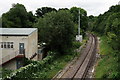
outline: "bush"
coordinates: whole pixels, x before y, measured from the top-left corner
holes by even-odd
[[[0,68],[0,74],[1,76],[0,77],[6,77],[8,75],[12,72],[14,71],[3,68]]]
[[[32,63],[24,67],[22,67],[19,69],[15,71],[11,74],[7,76],[4,77],[3,80],[10,79],[23,78],[31,78],[36,74],[34,73],[41,71],[45,66],[46,68],[47,64],[51,64],[49,63],[53,62],[55,55],[55,53],[51,52],[47,53],[50,55],[48,56],[41,61],[37,61],[34,63],[36,64]],[[31,73],[32,73],[32,74],[31,75]]]
[[[72,14],[68,11],[61,10],[57,12],[52,12],[45,14],[43,18],[39,18],[38,20],[39,21],[35,23],[34,26],[35,27],[39,28],[38,29],[38,34],[40,38],[40,42],[45,42],[46,44],[47,49],[52,51],[56,51],[62,54],[66,52],[66,48],[67,49],[72,47],[72,42],[74,39],[74,34],[75,36],[74,32],[75,28],[74,30],[74,23],[72,21]]]
[[[74,41],[76,42],[73,42],[73,48],[75,48],[75,49],[80,47],[82,44],[83,43],[78,42]]]

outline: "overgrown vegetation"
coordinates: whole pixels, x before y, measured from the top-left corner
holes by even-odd
[[[74,51],[76,48],[77,47],[73,47],[69,52],[69,54],[65,54],[65,55],[58,54],[55,52],[49,52],[48,56],[41,61],[31,62],[32,63],[15,71],[11,74],[4,77],[3,79],[9,79],[24,78],[39,78],[43,79],[52,78],[59,70],[63,69],[66,64],[73,59],[74,59],[74,57],[79,55],[81,53],[74,52]],[[80,46],[79,42],[73,45],[76,46],[76,44]]]
[[[95,77],[98,78],[104,78],[102,79],[110,78],[119,79],[118,64],[119,64],[118,57],[120,53],[118,51],[111,49],[113,48],[109,45],[111,44],[108,44],[107,40],[108,42],[108,40],[106,36],[102,36],[100,40],[101,41],[100,46],[100,51],[101,57],[97,66],[96,69]]]
[[[43,18],[39,18],[38,22],[35,25],[35,27],[39,29],[39,32],[40,42],[44,42],[46,43],[46,47],[49,49],[47,50],[56,51],[60,53],[63,54],[67,51],[66,50],[72,47],[72,43],[74,39],[74,24],[72,20],[72,16],[69,11],[65,11],[61,10],[58,12],[52,12],[45,14]]]
[[[119,67],[120,49],[120,5],[116,5],[111,7],[108,11],[103,14],[101,14],[97,17],[91,16],[87,17],[87,12],[83,9],[75,7],[73,7],[70,9],[65,8],[57,10],[54,8],[46,7],[38,8],[34,16],[32,12],[27,12],[26,8],[21,4],[13,4],[12,8],[6,13],[5,12],[2,16],[2,27],[7,28],[13,28],[11,27],[20,28],[30,28],[37,27],[38,29],[39,39],[39,43],[45,42],[47,44],[46,46],[48,51],[54,51],[51,55],[47,56],[43,61],[32,62],[28,65],[15,71],[12,75],[11,75],[7,77],[14,78],[21,78],[19,77],[26,78],[52,78],[59,70],[63,68],[64,65],[74,57],[74,56],[78,54],[74,52],[71,52],[75,50],[70,48],[74,47],[77,48],[82,44],[75,42],[73,42],[77,33],[78,16],[78,12],[80,9],[81,23],[81,34],[83,34],[84,35],[87,30],[89,31],[93,31],[100,35],[101,39],[100,48],[100,53],[102,57],[99,62],[96,71],[96,77],[99,78],[110,78],[119,79],[120,77]],[[0,19],[1,21],[1,16]],[[53,53],[55,52],[56,54]]]
[[[2,77],[6,77],[10,75],[13,71],[14,70],[9,70],[4,68],[0,68],[0,79]]]
[[[26,7],[25,9],[24,5],[20,4],[16,3],[18,4],[13,4],[11,9],[6,13],[2,14],[2,27],[7,28],[29,28],[34,27],[32,26],[35,21],[35,17],[33,16],[32,12],[27,12]]]
[[[94,77],[98,78],[102,78],[105,79],[109,78],[118,79],[120,78],[120,69],[119,71],[120,64],[119,66],[120,62],[119,60],[120,58],[120,44],[119,46],[120,42],[120,5],[117,5],[110,7],[110,9],[106,12],[105,13],[100,15],[97,17],[92,17],[93,21],[92,23],[93,25],[92,30],[98,34],[101,37],[100,41],[101,39],[100,48],[100,53],[102,58],[100,60],[96,69],[96,76]]]

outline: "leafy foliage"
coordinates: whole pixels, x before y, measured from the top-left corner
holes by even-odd
[[[98,33],[100,34],[104,34],[107,35],[108,39],[109,37],[109,41],[107,41],[111,44],[112,48],[116,49],[114,50],[119,50],[119,46],[120,47],[118,44],[120,44],[120,40],[119,42],[120,38],[120,8],[119,10],[120,6],[120,5],[118,5],[110,7],[110,9],[102,15],[99,15],[97,19],[94,24],[94,29],[93,30]]]
[[[47,43],[47,47],[51,50],[55,50],[61,53],[64,53],[66,49],[68,49],[72,46],[72,42],[74,39],[74,25],[72,21],[72,15],[68,12],[70,11],[65,11],[61,10],[58,12],[52,12],[45,15],[44,16],[44,17],[39,19],[37,23],[35,24],[35,28],[36,26],[39,30],[39,36],[40,38],[38,39],[42,39],[39,41]]]
[[[120,64],[120,61],[118,61],[120,58],[120,52],[119,54],[120,48],[120,44],[119,46],[120,42],[120,5],[116,5],[111,7],[110,8],[107,12],[106,12],[103,14],[98,16],[94,24],[92,25],[94,25],[93,28],[94,31],[102,35],[103,36],[105,36],[103,40],[102,38],[103,41],[99,44],[102,44],[102,46],[100,50],[101,50],[100,54],[105,55],[107,54],[107,56],[103,57],[100,61],[98,67],[97,65],[97,69],[96,76],[100,78],[110,78],[119,79],[120,77],[119,75],[120,73],[118,69],[119,69],[120,65],[117,64]],[[107,65],[107,66],[104,65],[108,64]],[[107,40],[104,40],[105,39]]]
[[[59,55],[55,52],[48,52],[48,56],[41,61],[37,61],[34,63],[33,61],[32,63],[27,65],[28,66],[22,67],[19,69],[11,73],[11,74],[4,77],[3,76],[3,80],[7,80],[12,79],[12,80],[21,79],[32,79],[30,78],[34,79],[32,78],[38,79],[38,78],[42,79],[46,79],[51,78],[60,70],[63,68],[64,68],[64,66],[76,56],[80,54],[76,52],[73,52],[73,49],[72,52],[69,51],[70,54],[61,55],[60,53]]]
[[[87,31],[93,31],[94,30],[94,26],[95,22],[97,19],[98,18],[92,15],[91,15],[89,16],[88,17],[88,26]]]
[[[2,27],[9,28],[13,27],[11,28],[15,27],[13,28],[19,28],[24,27],[22,28],[26,27],[24,28],[31,27],[32,27],[32,22],[34,22],[34,17],[32,13],[32,12],[27,13],[29,12],[27,12],[25,7],[23,6],[25,5],[20,4],[16,3],[18,4],[13,4],[12,8],[6,13],[5,12],[2,16]]]
[[[75,48],[79,48],[82,44],[79,42],[73,42],[73,47]]]
[[[47,13],[54,11],[56,12],[58,11],[54,8],[48,7],[41,7],[43,8],[39,8],[35,11],[37,12],[35,13],[38,18],[41,17],[42,17]]]
[[[3,68],[0,68],[0,78],[3,77],[5,77],[9,75],[14,71]]]
[[[32,63],[24,67],[22,67],[19,69],[15,71],[11,74],[10,73],[10,77],[9,75],[3,78],[3,79],[7,80],[5,79],[10,79],[23,78],[32,78],[35,74],[36,72],[40,71],[46,66],[48,65],[46,64],[49,64],[54,60],[55,54],[52,53],[52,52],[48,52],[53,54],[51,55],[53,56],[49,55],[41,61],[37,61],[37,63]],[[32,73],[32,74],[31,75],[31,73]]]

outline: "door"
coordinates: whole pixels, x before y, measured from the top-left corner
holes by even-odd
[[[16,62],[16,66],[18,70],[20,67],[23,67],[23,60],[21,59],[17,59]]]
[[[19,54],[24,54],[25,49],[24,48],[24,43],[19,43]]]

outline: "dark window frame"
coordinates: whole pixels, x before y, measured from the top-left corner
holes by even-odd
[[[7,48],[10,49],[14,47],[14,42],[0,42],[0,48],[5,49]]]

